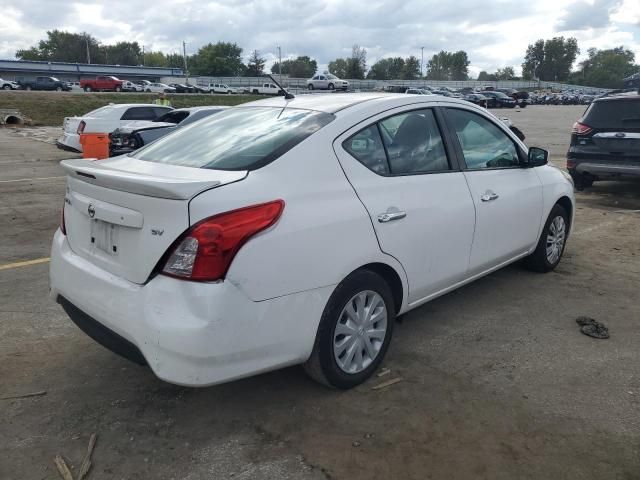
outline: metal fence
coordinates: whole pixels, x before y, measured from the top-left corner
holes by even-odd
[[[484,81],[470,80],[460,81],[416,80],[367,80],[349,79],[351,89],[364,91],[381,89],[386,86],[392,85],[405,86],[409,88],[419,88],[427,86],[439,88],[446,87],[453,89],[470,88],[476,89],[488,86],[496,88],[506,88],[536,90],[552,89],[557,90],[580,90],[586,93],[594,93],[599,94],[608,91],[607,89],[553,82],[520,80],[504,81]],[[271,81],[268,77],[191,77],[188,82],[198,85],[207,85],[211,83],[221,83],[232,87],[251,90],[252,87],[256,87]],[[281,83],[277,74],[273,77],[287,88],[294,90],[307,89],[307,78],[291,78],[283,74]],[[184,83],[187,78],[167,77],[160,80],[166,83]]]

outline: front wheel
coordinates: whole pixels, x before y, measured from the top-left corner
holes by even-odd
[[[3,88],[5,90],[11,90],[11,89],[10,85],[4,85]]]
[[[333,83],[329,83],[328,88],[330,90],[334,90],[335,88],[334,84]]]
[[[320,321],[312,354],[304,365],[305,370],[312,379],[331,387],[341,389],[348,389],[356,386],[367,380],[379,366],[385,355],[391,340],[395,317],[395,307],[391,290],[383,278],[370,270],[359,270],[350,275],[337,286],[326,305]]]
[[[32,89],[32,87],[31,86],[27,86],[26,89],[27,91],[31,91]]]
[[[116,92],[121,92],[122,90],[123,89],[119,86],[118,85],[115,89]]]
[[[562,258],[569,230],[569,216],[565,209],[557,203],[552,209],[546,222],[537,246],[533,253],[525,258],[525,265],[531,270],[543,273],[548,272],[556,268]]]

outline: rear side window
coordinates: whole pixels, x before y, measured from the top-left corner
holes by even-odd
[[[376,123],[362,130],[343,142],[343,148],[361,163],[372,171],[381,175],[387,175],[390,173],[384,147]]]
[[[583,118],[583,122],[593,128],[601,129],[618,128],[636,128],[640,127],[640,98],[638,99],[612,100],[598,101],[592,103],[587,110]]]
[[[150,107],[131,107],[122,115],[121,120],[154,120],[157,116],[156,111]]]
[[[133,154],[136,158],[147,161],[200,168],[206,168],[224,170],[255,170],[273,161],[332,121],[335,117],[331,114],[299,109],[268,107],[238,107],[229,109],[180,129],[145,147]]]

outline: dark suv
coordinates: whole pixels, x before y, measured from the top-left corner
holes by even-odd
[[[592,185],[593,181],[629,177],[640,178],[640,95],[637,91],[601,97],[593,101],[584,114],[573,126],[570,145],[567,155],[567,168],[573,179],[577,189],[581,190]]]

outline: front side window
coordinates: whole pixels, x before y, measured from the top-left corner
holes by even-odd
[[[194,123],[166,136],[133,154],[138,159],[153,162],[192,167],[225,170],[252,170],[262,167],[281,156],[311,135],[335,119],[334,114],[289,108],[263,107],[234,107]]]
[[[447,109],[447,116],[458,138],[463,154],[467,169],[482,169],[520,167],[520,160],[516,145],[506,133],[491,121],[480,115],[469,111],[458,109]]]
[[[422,173],[444,171],[450,169],[440,132],[432,110],[426,109],[397,115],[384,120],[380,124],[392,174]]]
[[[347,152],[372,171],[381,175],[400,175],[449,171],[450,167],[438,126],[433,111],[428,109],[399,114],[385,119],[360,131],[343,142],[343,147]]]

